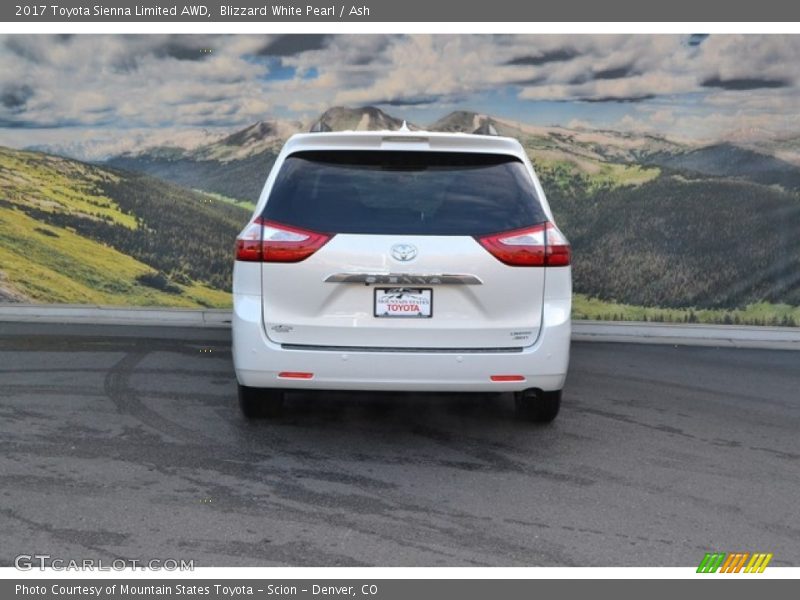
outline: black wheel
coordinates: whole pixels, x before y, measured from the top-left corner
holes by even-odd
[[[529,389],[521,392],[515,392],[515,407],[518,418],[528,421],[542,423],[547,423],[553,421],[556,417],[560,408],[562,394],[561,390],[553,391],[544,391],[536,389]]]
[[[238,385],[238,397],[241,410],[245,417],[252,419],[264,417],[276,417],[282,414],[284,398],[284,394],[283,390],[277,389],[269,389],[255,388]]]

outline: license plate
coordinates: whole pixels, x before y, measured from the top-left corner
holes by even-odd
[[[376,317],[399,318],[430,318],[432,314],[432,289],[406,288],[376,288],[374,299],[374,313]]]

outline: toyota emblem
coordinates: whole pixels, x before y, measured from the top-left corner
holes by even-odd
[[[407,262],[413,260],[417,255],[417,249],[415,246],[408,244],[397,244],[391,247],[391,254],[394,259],[403,262]]]

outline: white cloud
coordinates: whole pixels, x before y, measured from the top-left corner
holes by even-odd
[[[673,109],[660,109],[652,112],[650,116],[650,122],[658,124],[671,124],[675,122],[675,117]]]
[[[776,131],[799,127],[800,36],[713,35],[698,46],[690,46],[685,35],[341,35],[308,40],[274,58],[261,56],[276,36],[253,35],[185,36],[142,35],[130,36],[77,35],[69,36],[0,36],[0,124],[23,126],[27,132],[39,127],[65,138],[78,132],[124,130],[122,138],[134,131],[175,131],[190,128],[230,128],[279,115],[294,117],[313,115],[334,104],[423,103],[430,109],[473,108],[470,103],[500,91],[517,102],[507,112],[538,101],[606,100],[581,106],[578,117],[588,125],[613,106],[629,112],[617,123],[620,128],[719,136],[742,123]],[[13,137],[8,127],[0,137],[3,144]],[[625,105],[609,101],[615,99],[632,102]]]

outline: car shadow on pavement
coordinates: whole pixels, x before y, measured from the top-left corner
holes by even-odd
[[[283,421],[303,419],[307,422],[325,423],[352,419],[378,424],[385,422],[411,424],[434,417],[444,416],[493,421],[503,421],[514,418],[511,394],[467,393],[388,392],[319,391],[288,392],[282,415],[276,419]]]

